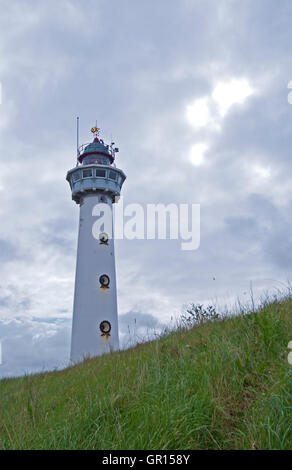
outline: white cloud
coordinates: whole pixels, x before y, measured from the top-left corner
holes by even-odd
[[[210,96],[205,96],[197,99],[186,107],[186,118],[189,124],[193,126],[195,129],[199,129],[207,127],[211,130],[220,130],[224,118],[235,103],[236,104],[243,104],[249,96],[251,96],[255,91],[250,85],[248,80],[244,78],[234,78],[227,81],[219,81],[214,88]]]
[[[202,142],[194,144],[191,148],[190,153],[190,160],[193,165],[198,166],[204,164],[205,160],[205,154],[208,149],[208,145],[203,142]]]
[[[247,79],[244,78],[236,79],[235,78],[228,81],[220,81],[215,87],[212,93],[212,97],[218,106],[220,115],[223,117],[227,114],[231,107],[235,104],[243,104],[249,96],[251,96],[254,92]]]
[[[266,167],[259,165],[254,165],[252,169],[256,176],[263,179],[268,179],[271,175],[271,169],[270,167]]]
[[[187,106],[186,111],[186,116],[189,123],[196,128],[200,128],[209,125],[212,121],[212,119],[209,107],[209,102],[208,98],[204,97],[196,100],[191,104]]]

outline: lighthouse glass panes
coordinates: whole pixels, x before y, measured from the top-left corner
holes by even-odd
[[[103,177],[103,179],[106,175],[106,171],[102,169],[96,169],[95,171],[96,177]]]
[[[71,362],[77,362],[89,357],[97,356],[119,348],[116,282],[114,239],[101,230],[97,234],[94,228],[99,219],[97,207],[101,202],[109,205],[112,215],[112,205],[120,194],[123,183],[126,177],[122,170],[114,167],[115,151],[96,136],[92,142],[79,147],[77,166],[68,171],[67,178],[71,188],[72,198],[80,207],[80,213],[74,300],[71,346]],[[105,328],[103,332],[98,328],[102,323]],[[106,325],[110,325],[110,331],[107,330]]]
[[[90,155],[90,156],[84,158],[83,164],[87,165],[90,164],[99,164],[108,165],[109,163],[109,161],[107,157],[102,155],[94,157],[95,156]]]
[[[118,175],[116,175],[118,174],[112,171],[109,171],[109,178],[113,180],[116,180]]]
[[[73,181],[76,181],[80,179],[81,177],[81,173],[80,171],[76,171],[73,175]]]
[[[83,170],[83,178],[85,178],[92,177],[93,175],[92,169],[85,169],[87,170]]]

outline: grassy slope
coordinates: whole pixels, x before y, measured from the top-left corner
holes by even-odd
[[[180,330],[151,343],[140,345],[133,349],[86,361],[79,365],[61,371],[0,381],[0,448],[9,449],[182,449],[292,449],[292,368],[287,361],[287,344],[292,338],[292,299],[280,303],[276,302],[266,307],[259,313],[235,317],[195,327],[190,331]]]

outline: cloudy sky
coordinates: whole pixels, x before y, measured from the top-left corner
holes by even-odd
[[[292,259],[292,224],[291,209],[292,187],[292,107],[288,101],[288,83],[292,80],[291,29],[292,1],[256,0],[86,0],[0,0],[0,77],[2,96],[0,108],[0,149],[1,161],[0,184],[0,339],[2,343],[2,362],[0,376],[12,375],[66,365],[69,355],[78,219],[78,207],[71,199],[66,173],[75,163],[75,119],[80,115],[81,143],[90,140],[89,131],[96,119],[105,139],[115,139],[120,149],[116,163],[128,175],[123,189],[124,203],[201,203],[201,245],[197,251],[181,251],[180,242],[171,240],[121,240],[116,243],[119,312],[121,333],[124,342],[135,320],[136,335],[144,335],[151,329],[160,329],[179,313],[187,302],[217,302],[222,304],[236,298],[247,299],[251,282],[256,294],[279,289],[291,279]]]

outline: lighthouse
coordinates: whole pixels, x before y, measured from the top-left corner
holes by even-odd
[[[101,355],[119,348],[117,301],[112,205],[117,201],[126,176],[122,170],[117,168],[115,164],[115,156],[118,151],[113,142],[107,145],[100,137],[100,128],[94,127],[90,130],[94,134],[92,142],[77,148],[77,163],[75,167],[68,171],[66,178],[70,185],[73,200],[80,206],[74,301],[70,360],[74,363],[81,361],[85,358]],[[110,214],[112,230],[108,230],[109,224],[104,224],[97,233],[94,229],[101,215],[105,213]]]

